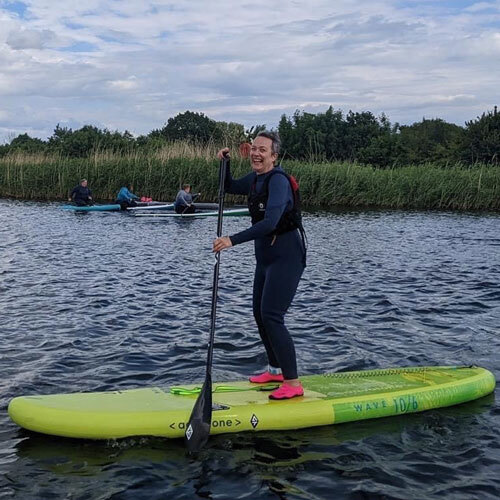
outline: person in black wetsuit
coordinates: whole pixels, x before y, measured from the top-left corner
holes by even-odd
[[[296,355],[293,341],[284,323],[284,317],[292,301],[305,266],[305,246],[304,235],[298,203],[298,192],[295,180],[286,174],[279,165],[274,166],[280,151],[280,140],[278,133],[263,131],[255,139],[251,147],[250,158],[253,172],[237,180],[232,179],[228,162],[225,187],[227,193],[248,195],[248,203],[252,221],[252,227],[233,235],[217,238],[213,244],[213,251],[217,252],[254,239],[256,262],[253,290],[253,313],[268,357],[269,365],[268,370],[261,374],[250,377],[250,382],[255,383],[284,382],[281,386],[270,394],[270,399],[287,399],[303,395],[303,389],[297,374]],[[229,149],[225,148],[218,153],[219,158],[229,153]]]
[[[71,193],[68,201],[72,201],[78,206],[82,206],[93,205],[92,194],[91,190],[88,187],[88,183],[86,179],[82,179],[78,185],[73,189]]]

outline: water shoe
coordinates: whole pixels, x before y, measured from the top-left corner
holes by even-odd
[[[303,396],[304,392],[302,385],[296,386],[288,385],[285,381],[279,388],[275,390],[269,395],[269,399],[280,400],[286,399],[290,399],[296,397]]]
[[[273,382],[280,382],[280,383],[284,381],[283,375],[282,374],[274,375],[272,374],[268,371],[265,372],[259,375],[255,375],[250,377],[249,380],[251,383],[263,384]]]

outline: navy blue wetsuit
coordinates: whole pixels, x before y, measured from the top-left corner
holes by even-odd
[[[84,206],[93,204],[90,198],[92,194],[91,190],[87,187],[84,187],[79,183],[72,191],[70,195],[74,202],[78,206]]]
[[[253,172],[237,180],[232,179],[228,165],[226,176],[226,192],[234,194],[249,194],[255,180],[255,192],[262,193],[265,179],[271,175],[268,185],[268,198],[264,218],[247,229],[230,237],[232,244],[236,245],[254,239],[256,263],[253,291],[253,311],[260,335],[265,347],[270,366],[281,369],[285,379],[297,379],[296,357],[294,343],[284,323],[284,317],[292,301],[305,266],[305,250],[303,242],[297,229],[274,236],[269,234],[275,229],[283,214],[293,208],[293,196],[290,183],[285,175],[268,173],[256,176]],[[274,168],[282,171],[280,166]]]

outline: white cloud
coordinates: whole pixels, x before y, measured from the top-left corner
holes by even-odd
[[[139,88],[139,83],[135,76],[131,76],[131,77],[125,80],[115,80],[107,82],[107,84],[112,90],[117,91],[127,91],[134,90]]]
[[[488,10],[496,10],[496,11],[500,10],[500,2],[496,1],[492,1],[494,2],[481,2],[475,3],[472,5],[464,9],[467,12],[478,12]]]
[[[226,0],[171,2],[165,0],[85,1],[69,0],[57,5],[51,0],[24,0],[27,7],[23,17],[0,8],[0,139],[29,130],[46,139],[57,123],[70,123],[73,128],[87,123],[142,134],[162,126],[168,118],[186,110],[202,112],[218,120],[237,121],[248,126],[258,123],[276,126],[282,113],[290,115],[298,108],[314,112],[324,111],[329,105],[341,110],[369,110],[377,114],[385,112],[391,120],[407,124],[427,116],[436,116],[460,124],[497,104],[500,48],[500,2],[478,2],[462,9],[448,7],[450,2],[378,0],[312,0],[308,3],[257,0],[249,5]]]
[[[52,46],[57,42],[57,37],[53,31],[49,30],[41,30],[23,29],[20,31],[11,31],[8,36],[6,42],[13,50],[32,49],[41,49]]]

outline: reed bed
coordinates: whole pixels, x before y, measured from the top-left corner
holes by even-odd
[[[132,185],[135,193],[159,200],[172,200],[183,183],[191,183],[194,191],[203,193],[199,201],[216,201],[218,189],[217,161],[215,157],[216,147],[191,148],[187,145],[178,144],[147,154],[114,155],[102,152],[85,159],[72,159],[54,156],[32,155],[15,155],[0,159],[0,196],[30,200],[65,200],[73,187],[83,178],[87,179],[97,201],[113,201],[121,185]],[[329,163],[286,161],[283,167],[299,180],[303,203],[306,208],[343,206],[355,207],[462,210],[500,210],[500,168],[486,165],[439,167],[431,164],[382,170],[350,163]],[[232,161],[233,176],[242,175],[250,170],[248,161],[234,155]],[[243,198],[228,196],[228,202],[242,202]]]

